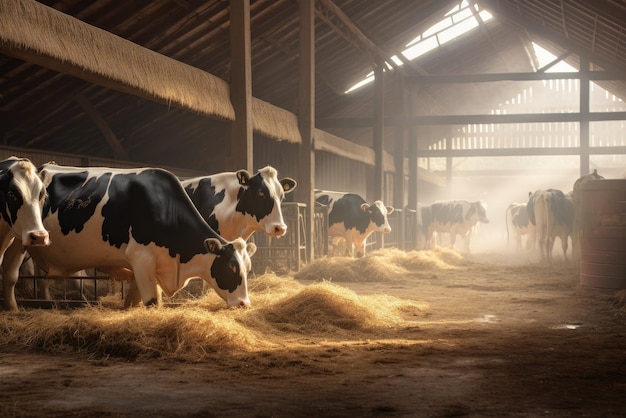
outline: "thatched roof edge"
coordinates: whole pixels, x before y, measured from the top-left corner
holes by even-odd
[[[220,119],[234,120],[235,116],[230,100],[230,90],[227,82],[201,70],[157,53],[127,40],[78,20],[32,0],[0,0],[0,46],[4,43],[3,49],[30,50],[51,60],[82,69],[87,74],[93,74],[143,92],[161,102],[188,109]]]
[[[252,110],[254,131],[267,137],[281,141],[283,140],[293,143],[301,143],[302,140],[296,115],[286,110],[263,101],[257,98],[252,98]]]

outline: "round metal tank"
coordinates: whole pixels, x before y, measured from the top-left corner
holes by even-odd
[[[626,179],[589,180],[582,186],[581,197],[581,205],[580,246],[581,250],[580,269],[580,279],[583,286],[606,289],[621,289],[626,288]]]

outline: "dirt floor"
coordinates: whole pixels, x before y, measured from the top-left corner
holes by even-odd
[[[558,259],[552,267],[526,261],[511,263],[514,255],[476,254],[452,263],[409,269],[377,281],[376,273],[358,280],[331,277],[333,284],[353,290],[357,295],[393,295],[401,301],[414,300],[428,307],[422,314],[408,308],[402,321],[391,321],[385,326],[292,331],[276,328],[275,335],[260,333],[259,339],[278,339],[281,343],[254,349],[215,352],[196,362],[173,357],[135,358],[69,350],[38,349],[25,342],[18,347],[0,344],[0,417],[218,417],[229,416],[252,417],[537,417],[626,417],[626,331],[624,303],[616,291],[598,291],[581,287],[575,269]],[[297,279],[307,287],[322,279],[298,274]],[[0,312],[5,320],[20,321],[24,313]],[[246,328],[254,328],[254,322],[248,322]]]

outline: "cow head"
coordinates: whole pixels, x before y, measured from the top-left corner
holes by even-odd
[[[256,251],[256,245],[253,243],[246,243],[243,239],[239,238],[223,245],[219,239],[214,238],[210,238],[205,241],[205,245],[208,251],[216,256],[211,268],[211,277],[210,284],[218,295],[227,302],[228,307],[246,307],[250,306],[250,302],[248,292],[247,277],[251,269],[251,257]]]
[[[371,205],[367,203],[363,203],[361,206],[362,210],[363,210],[369,213],[371,218],[371,222],[375,225],[375,230],[382,232],[387,233],[391,232],[391,228],[389,224],[387,216],[393,212],[394,208],[391,206],[385,206],[382,201],[378,200]]]
[[[486,204],[481,201],[471,202],[471,206],[468,214],[468,218],[473,218],[477,221],[483,223],[489,223],[489,219],[487,218],[486,211]]]
[[[281,206],[285,194],[294,190],[297,184],[292,178],[277,179],[277,171],[273,168],[268,166],[259,170],[254,176],[250,176],[246,170],[241,170],[236,173],[239,182],[242,187],[240,193],[236,210],[245,214],[250,215],[250,229],[255,230],[264,230],[268,235],[278,237],[285,235],[287,228],[283,218]]]
[[[44,246],[49,245],[49,234],[42,225],[41,210],[46,193],[45,187],[37,172],[36,168],[29,160],[24,158],[11,157],[8,159],[0,162],[0,219],[8,224],[15,236],[22,241],[23,246]]]

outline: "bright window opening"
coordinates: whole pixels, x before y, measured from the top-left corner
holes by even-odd
[[[460,4],[451,9],[440,22],[436,23],[421,34],[406,44],[405,50],[402,51],[402,55],[409,60],[413,60],[445,44],[458,38],[468,32],[478,27],[479,22],[470,7],[475,7],[475,11],[483,22],[490,20],[492,16],[489,12],[479,9],[477,5],[470,6],[467,0],[463,0]],[[375,79],[372,71],[366,77],[353,85],[344,93],[349,93],[358,89],[368,84]],[[396,56],[391,57],[395,64],[399,66],[403,65],[402,60]]]

